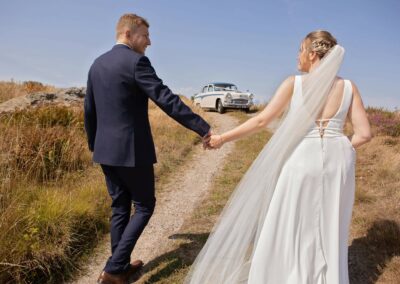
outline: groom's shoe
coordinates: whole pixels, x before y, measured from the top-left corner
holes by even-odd
[[[131,263],[129,268],[126,272],[119,274],[111,274],[104,271],[101,273],[98,279],[97,283],[100,284],[130,284],[129,280],[132,276],[135,282],[139,277],[140,279],[140,272],[143,266],[143,262],[140,260],[136,260]]]
[[[128,278],[126,273],[118,274],[111,274],[104,271],[100,274],[100,275],[97,281],[98,284],[129,284]]]
[[[141,271],[143,267],[143,261],[139,260],[136,260],[131,263],[130,262],[130,267],[126,274],[128,280],[132,277],[136,281],[141,275]]]

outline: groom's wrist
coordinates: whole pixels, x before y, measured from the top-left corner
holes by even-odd
[[[211,129],[203,136],[201,137],[204,139],[205,139],[211,136]]]

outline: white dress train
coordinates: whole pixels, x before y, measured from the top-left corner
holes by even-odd
[[[324,123],[314,125],[296,148],[283,167],[272,198],[251,263],[248,284],[349,284],[348,273],[348,237],[355,190],[355,151],[349,140],[343,133],[343,128],[350,104],[352,100],[352,87],[350,81],[345,80],[342,102],[335,116]],[[296,76],[292,105],[302,104],[302,85],[301,76]]]

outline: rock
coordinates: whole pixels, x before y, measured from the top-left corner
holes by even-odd
[[[84,97],[86,93],[86,88],[71,87],[73,88],[69,88],[59,89],[54,93],[46,93],[42,92],[31,94],[24,96],[14,98],[4,102],[0,104],[0,113],[13,112],[18,110],[22,110],[29,107],[36,107],[50,104],[68,106],[82,104]]]
[[[29,95],[26,97],[30,100],[30,104],[33,105],[39,104],[43,102],[49,102],[53,101],[56,97],[56,94],[48,93],[36,93],[34,94]]]
[[[73,87],[64,90],[65,94],[71,95],[72,96],[76,96],[81,98],[85,98],[84,97],[86,93],[86,88],[82,87],[81,88]]]

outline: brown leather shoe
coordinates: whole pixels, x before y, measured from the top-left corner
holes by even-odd
[[[140,273],[139,273],[143,267],[143,261],[139,260],[134,260],[136,261],[131,262],[129,270],[126,273],[127,279],[129,279],[135,275],[135,280],[138,277],[140,277]]]
[[[100,274],[100,275],[97,282],[99,284],[129,284],[127,275],[125,274],[127,273],[117,274],[111,274],[104,271]]]

